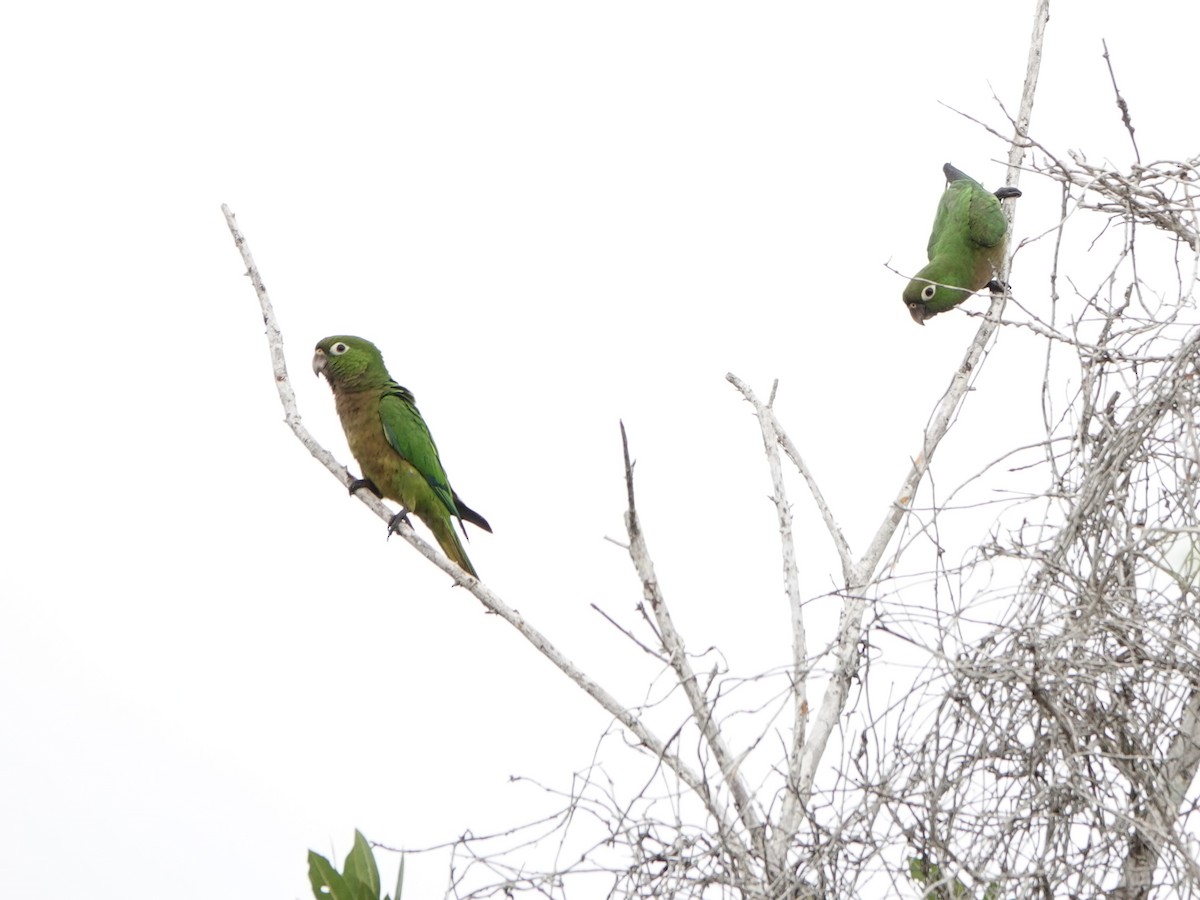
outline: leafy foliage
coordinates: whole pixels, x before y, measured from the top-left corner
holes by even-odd
[[[379,872],[369,844],[360,831],[356,830],[353,848],[346,858],[343,871],[339,873],[334,865],[326,858],[310,850],[308,855],[310,880],[314,895],[319,900],[380,900],[381,886]],[[402,857],[395,893],[395,900],[400,900],[403,880],[404,866]],[[385,894],[382,900],[393,900]]]

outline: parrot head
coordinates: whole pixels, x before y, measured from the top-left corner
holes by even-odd
[[[917,324],[924,325],[926,320],[959,304],[970,295],[970,291],[935,282],[923,271],[910,281],[903,294],[903,300],[912,318]]]
[[[322,339],[316,346],[312,364],[315,375],[324,374],[331,387],[352,390],[374,386],[388,378],[381,353],[375,345],[359,336],[337,335]]]
[[[914,278],[905,289],[903,298],[912,318],[917,324],[924,325],[924,320],[933,314],[927,311],[925,304],[936,295],[937,286],[934,284],[922,282]]]

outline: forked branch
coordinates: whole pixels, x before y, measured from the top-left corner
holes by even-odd
[[[762,816],[738,769],[738,761],[729,749],[713,716],[713,707],[703,691],[690,663],[684,642],[675,627],[658,582],[636,509],[632,463],[625,429],[622,422],[620,426],[626,478],[628,507],[625,516],[630,556],[643,587],[643,596],[655,619],[671,665],[690,705],[697,724],[716,760],[743,824],[750,834],[755,850],[760,858],[766,860],[766,847]]]

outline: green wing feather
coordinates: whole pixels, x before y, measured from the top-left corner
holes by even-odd
[[[947,163],[943,168],[948,184],[941,199],[927,250],[930,260],[935,255],[934,248],[938,237],[946,234],[946,229],[954,230],[965,226],[967,239],[979,246],[987,248],[993,247],[1004,241],[1007,225],[999,199],[974,179]]]
[[[413,395],[404,388],[392,383],[380,398],[380,417],[387,441],[396,452],[413,466],[425,479],[449,513],[456,517],[461,517],[436,447],[426,424],[415,406]]]
[[[976,183],[972,183],[969,200],[968,225],[970,240],[983,247],[994,247],[1002,243],[1006,235],[1007,225],[999,199],[995,195]]]
[[[947,189],[941,196],[927,245],[927,259],[932,260],[936,254],[936,247],[940,239],[946,232],[951,215],[952,193]]]

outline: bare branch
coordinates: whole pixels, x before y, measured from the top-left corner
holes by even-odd
[[[795,788],[801,778],[800,759],[805,739],[805,725],[808,714],[807,684],[809,663],[806,632],[799,586],[798,568],[792,526],[792,509],[787,497],[779,451],[782,438],[772,408],[779,382],[774,382],[768,404],[762,404],[751,389],[733,374],[727,374],[727,379],[736,386],[755,409],[768,461],[780,533],[783,570],[793,641],[792,682],[792,737],[787,751],[788,783],[778,824],[772,837],[772,859],[782,859],[799,826],[801,811],[798,792]],[[815,481],[797,452],[794,461],[807,483],[842,558],[844,570],[850,566],[849,549]]]
[[[762,817],[738,769],[738,762],[728,748],[712,714],[712,708],[692,670],[683,640],[676,629],[660,589],[636,509],[632,465],[625,429],[622,422],[620,426],[625,466],[628,508],[625,515],[630,544],[630,555],[643,587],[643,595],[656,620],[663,643],[693,712],[696,722],[713,753],[743,823],[750,834],[758,856],[763,859],[767,858]],[[707,790],[703,795],[707,804],[716,803]]]
[[[853,571],[853,560],[851,550],[818,485],[795,445],[780,425],[773,412],[772,403],[762,404],[748,385],[733,373],[727,373],[726,379],[737,388],[753,407],[766,441],[768,430],[774,435],[806,482],[842,562],[844,576],[849,582]],[[772,468],[772,485],[783,483],[776,479]],[[775,495],[777,506],[781,495],[778,490]],[[775,451],[771,448],[768,452],[769,457]]]
[[[664,763],[699,796],[705,798],[707,807],[732,846],[737,846],[737,837],[703,775],[694,771],[633,713],[575,665],[542,634],[482,583],[463,571],[415,534],[410,526],[402,524],[396,529],[400,536],[475,596],[487,609],[503,618],[540,652],[633,734],[644,748]],[[301,442],[342,484],[348,486],[351,481],[348,471],[303,428],[286,369],[282,335],[266,290],[245,238],[237,228],[235,216],[226,204],[222,210],[258,297],[266,326],[276,384],[285,412],[285,420]],[[370,492],[360,491],[354,495],[387,523],[394,514]]]

